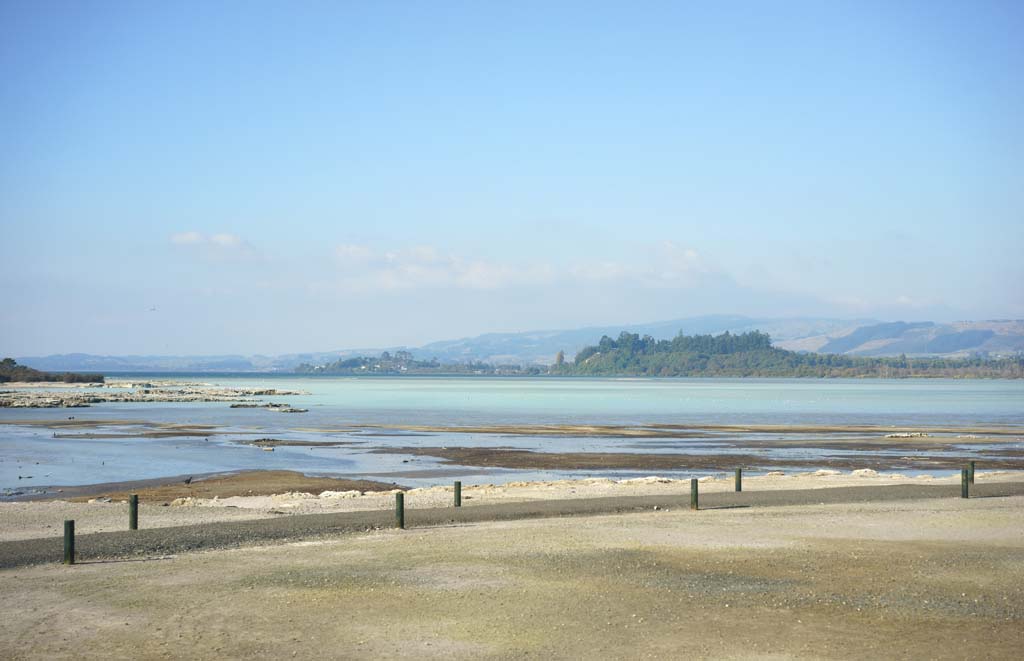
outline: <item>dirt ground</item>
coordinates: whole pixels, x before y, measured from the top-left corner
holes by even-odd
[[[1009,497],[692,511],[681,509],[622,515],[470,524],[427,529],[387,530],[330,540],[191,554],[154,560],[41,566],[0,571],[0,657],[13,659],[108,658],[829,658],[1018,658],[1024,639],[1024,497]]]

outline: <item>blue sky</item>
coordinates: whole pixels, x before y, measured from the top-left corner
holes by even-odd
[[[0,287],[0,353],[262,353],[411,344],[478,333],[647,321],[710,313],[935,319],[1024,318],[1024,6],[1016,2],[516,2],[211,2],[52,2],[0,1]]]

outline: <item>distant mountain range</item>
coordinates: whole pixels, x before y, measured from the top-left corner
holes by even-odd
[[[867,356],[958,356],[978,353],[1000,356],[1024,352],[1024,320],[967,321],[943,324],[932,322],[881,322],[869,319],[849,320],[821,318],[756,318],[728,315],[709,315],[654,323],[512,333],[491,333],[469,338],[436,342],[417,347],[390,347],[289,354],[277,356],[219,355],[215,356],[101,356],[86,354],[66,354],[41,357],[16,357],[18,363],[46,371],[132,372],[255,372],[290,371],[302,363],[314,365],[329,363],[345,356],[377,355],[382,351],[408,350],[416,359],[456,363],[478,361],[495,364],[551,364],[560,349],[569,360],[583,347],[597,343],[604,334],[615,338],[622,330],[669,340],[681,332],[685,335],[735,333],[757,330],[770,334],[775,346],[789,350]]]
[[[824,334],[839,334],[868,323],[876,323],[870,320],[844,320],[813,318],[760,319],[731,315],[711,315],[643,324],[592,327],[570,330],[537,331],[516,333],[492,333],[470,338],[431,343],[411,350],[417,357],[436,357],[440,360],[457,361],[476,360],[493,363],[550,364],[559,350],[564,351],[567,359],[571,359],[583,347],[596,344],[604,334],[615,338],[623,331],[651,336],[657,339],[670,339],[681,333],[686,335],[736,333],[758,330],[769,334],[777,342]]]
[[[824,333],[775,342],[777,346],[791,350],[866,356],[949,356],[979,354],[1001,356],[1024,352],[1024,320],[993,320],[989,321],[966,321],[943,324],[931,322],[906,323],[902,322],[878,323],[856,327],[844,333]]]

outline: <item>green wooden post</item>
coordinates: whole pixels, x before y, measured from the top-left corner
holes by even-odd
[[[461,481],[454,481],[454,507],[461,507],[462,497],[461,492],[462,486]]]
[[[75,542],[74,538],[75,524],[74,520],[66,520],[64,523],[64,559],[63,561],[65,565],[71,565],[75,564]]]
[[[692,478],[690,482],[691,488],[690,506],[691,510],[699,510],[698,499],[698,479]]]
[[[399,491],[396,495],[396,526],[401,529],[405,529],[404,512],[404,493]]]
[[[136,493],[129,496],[129,530],[138,530],[138,509],[139,497]]]
[[[964,467],[961,471],[961,498],[969,498],[969,482],[968,469]]]
[[[968,464],[968,475],[970,484],[974,485],[975,481],[975,466],[976,462],[972,459]]]
[[[742,469],[738,467],[735,471],[735,492],[742,492]]]

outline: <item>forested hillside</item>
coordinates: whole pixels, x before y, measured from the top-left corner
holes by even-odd
[[[623,332],[616,340],[606,336],[595,346],[589,346],[580,351],[573,362],[552,366],[551,373],[560,375],[617,376],[747,376],[772,377],[944,377],[1024,378],[1024,357],[991,360],[979,358],[952,359],[940,358],[863,358],[832,354],[800,353],[772,347],[770,335],[755,331],[739,334],[679,336],[669,341]]]
[[[68,383],[87,382],[104,382],[104,376],[99,374],[55,373],[44,372],[18,364],[13,358],[6,358],[0,361],[0,382],[64,382]]]

